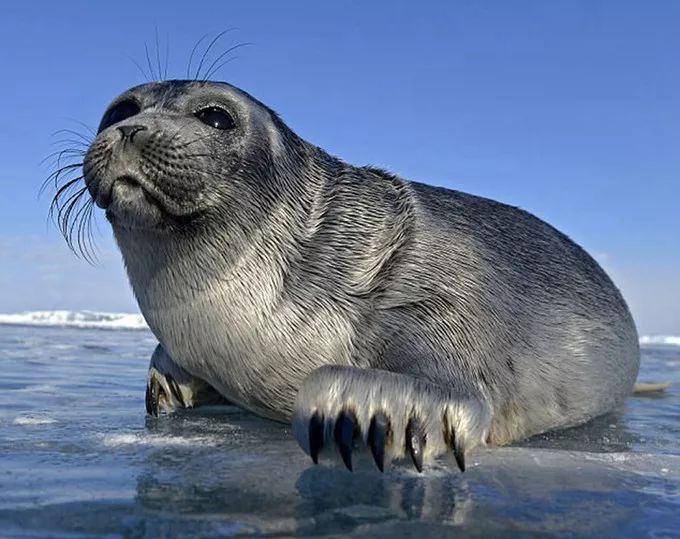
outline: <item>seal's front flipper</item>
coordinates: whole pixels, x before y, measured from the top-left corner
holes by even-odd
[[[409,375],[379,370],[350,367],[327,366],[316,369],[305,380],[297,396],[293,418],[293,428],[297,441],[316,463],[322,450],[334,444],[348,469],[352,470],[352,453],[358,443],[363,442],[369,449],[378,468],[382,471],[389,459],[410,456],[417,470],[422,472],[423,464],[437,456],[452,452],[461,471],[465,470],[465,453],[477,446],[485,444],[491,421],[491,409],[487,400],[472,390],[458,392]]]
[[[191,408],[209,404],[222,404],[228,402],[215,389],[206,382],[193,376],[176,364],[159,344],[152,355],[148,375],[146,393],[146,410],[149,415],[157,416],[162,412],[170,413],[178,409]]]

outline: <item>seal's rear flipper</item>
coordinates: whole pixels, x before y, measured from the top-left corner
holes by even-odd
[[[149,415],[157,416],[162,412],[170,413],[178,409],[191,408],[211,404],[223,404],[229,402],[212,387],[203,380],[193,376],[176,364],[159,343],[152,356],[149,369],[146,391],[146,410]]]
[[[364,369],[352,367],[328,366],[316,369],[305,380],[298,394],[293,417],[293,430],[299,444],[317,464],[320,451],[334,444],[346,467],[352,471],[352,452],[356,443],[362,441],[369,449],[378,468],[383,471],[386,459],[410,456],[417,470],[422,471],[423,464],[437,456],[452,453],[461,472],[465,469],[465,453],[476,446],[485,445],[491,421],[491,406],[481,395],[450,390],[413,376],[374,369]]]

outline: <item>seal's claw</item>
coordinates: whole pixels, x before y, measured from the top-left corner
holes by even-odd
[[[356,422],[351,413],[343,410],[338,417],[335,424],[334,435],[342,460],[349,471],[352,471],[352,456],[353,444],[356,431]]]
[[[309,443],[310,455],[315,465],[318,464],[318,455],[324,443],[324,419],[320,414],[314,413],[310,419],[309,428]]]
[[[462,445],[455,442],[455,435],[452,435],[454,456],[457,464],[461,472],[465,472],[465,460],[464,449]]]
[[[461,472],[465,472],[465,449],[463,444],[456,440],[455,432],[448,426],[447,421],[445,421],[444,432],[444,440],[447,446],[453,450],[455,460]]]
[[[145,400],[146,410],[149,415],[158,416],[159,396],[159,386],[156,382],[149,379],[147,383],[146,389]]]
[[[353,470],[352,456],[355,441],[362,440],[368,447],[379,470],[384,471],[385,462],[395,458],[410,457],[419,473],[435,457],[452,454],[461,471],[465,469],[464,453],[486,442],[491,421],[491,408],[487,400],[478,393],[460,393],[412,376],[379,370],[350,367],[327,366],[316,369],[304,381],[298,394],[293,415],[293,431],[299,443],[316,463],[322,449],[334,444],[347,468]]]
[[[454,451],[454,453],[455,459],[459,468],[461,472],[465,472],[465,459],[463,450],[459,447],[457,447]]]
[[[148,415],[152,415],[153,411],[153,407],[152,402],[150,389],[148,383],[147,384],[145,392],[145,408]]]
[[[367,438],[367,442],[377,467],[382,473],[384,470],[385,447],[389,433],[389,422],[386,416],[381,411],[373,416],[369,429]]]
[[[406,447],[418,472],[422,472],[423,466],[423,456],[426,440],[426,436],[420,423],[417,418],[413,417],[409,421],[406,428]]]

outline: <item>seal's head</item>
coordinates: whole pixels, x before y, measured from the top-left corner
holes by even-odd
[[[226,215],[245,215],[257,221],[257,214],[264,211],[286,192],[290,185],[282,185],[276,167],[293,167],[290,157],[298,152],[283,151],[298,141],[272,111],[244,92],[226,83],[188,81],[163,81],[142,85],[128,90],[114,100],[104,114],[95,139],[85,157],[83,169],[86,186],[97,205],[106,210],[106,216],[116,230],[159,231],[185,229],[216,221],[217,212],[223,221]],[[290,183],[291,174],[285,174],[286,181]]]

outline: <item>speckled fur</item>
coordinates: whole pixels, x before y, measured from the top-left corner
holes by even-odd
[[[229,400],[266,417],[289,422],[295,413],[295,433],[307,451],[306,424],[316,409],[331,417],[346,407],[355,409],[364,436],[372,408],[386,408],[397,431],[414,412],[427,423],[428,456],[445,450],[441,434],[444,414],[467,449],[483,443],[505,444],[542,431],[579,424],[616,407],[630,392],[638,371],[639,355],[636,330],[625,302],[606,274],[587,253],[555,229],[521,209],[460,192],[410,182],[379,169],[349,165],[299,138],[269,109],[236,87],[220,83],[169,81],[136,87],[117,99],[135,98],[143,111],[119,124],[147,126],[147,136],[125,146],[115,125],[100,132],[85,161],[85,180],[93,197],[106,209],[140,308],[165,352],[184,370],[209,383]],[[196,106],[216,102],[230,111],[238,126],[230,132],[215,131],[192,116]],[[147,194],[114,180],[127,173],[134,176]],[[401,437],[393,445],[390,456],[403,454]]]

